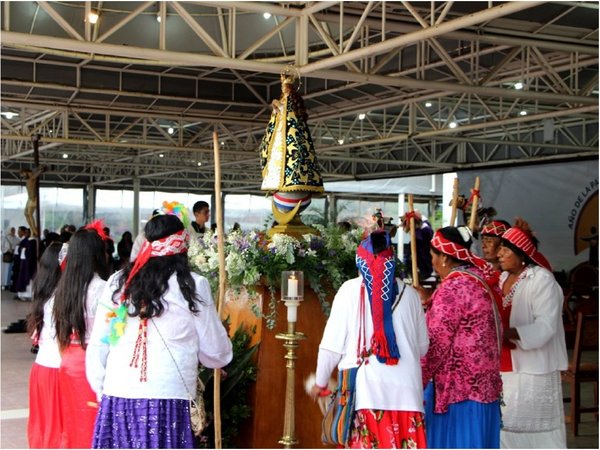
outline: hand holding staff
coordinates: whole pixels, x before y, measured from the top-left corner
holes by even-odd
[[[409,213],[406,215],[410,222],[410,237],[411,259],[412,273],[413,287],[418,287],[419,285],[418,271],[417,260],[416,237],[415,226],[415,217],[413,201],[413,194],[408,194]]]
[[[223,306],[225,293],[226,283],[224,246],[224,233],[221,194],[221,182],[220,149],[218,137],[218,133],[214,130],[213,137],[215,172],[215,192],[217,219],[217,229],[219,264],[219,286],[217,306],[217,311],[219,318]],[[221,373],[221,369],[214,369],[214,418],[215,448],[219,449],[222,448],[221,426],[221,410],[220,395]]]
[[[472,205],[471,213],[469,223],[469,227],[472,233],[475,231],[477,215],[478,204],[480,195],[480,177],[475,177],[475,183],[474,187],[471,191]]]
[[[452,199],[451,204],[452,208],[451,212],[451,216],[449,226],[455,226],[456,217],[457,213],[457,208],[458,192],[459,182],[458,178],[454,178],[453,191]]]

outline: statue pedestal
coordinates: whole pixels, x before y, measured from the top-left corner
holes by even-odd
[[[288,223],[281,224],[277,224],[267,231],[267,235],[270,239],[276,234],[285,234],[293,237],[299,240],[302,240],[305,234],[312,234],[318,236],[321,234],[314,228],[306,225],[301,221],[299,214],[295,214],[297,215]]]
[[[262,286],[257,289],[260,296],[256,301],[243,295],[225,303],[224,317],[230,314],[231,330],[235,330],[242,323],[249,327],[256,326],[256,334],[251,343],[260,342],[257,357],[258,370],[256,383],[250,391],[249,402],[252,412],[237,440],[237,444],[245,448],[282,448],[278,442],[284,434],[284,420],[286,381],[286,361],[284,357],[286,351],[281,340],[276,339],[276,334],[287,331],[287,314],[286,307],[280,299],[280,292],[276,291],[277,305],[277,325],[272,331],[267,328],[264,320],[257,318],[251,310],[253,300],[264,315],[268,312],[270,293],[267,287]],[[297,353],[295,376],[295,436],[298,448],[328,448],[321,443],[321,432],[322,414],[317,404],[305,392],[304,381],[310,373],[315,371],[317,358],[318,348],[326,322],[326,318],[322,311],[316,294],[306,285],[304,300],[298,308],[296,330],[306,335],[307,339],[301,341]]]

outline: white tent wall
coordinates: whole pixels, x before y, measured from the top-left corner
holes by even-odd
[[[458,172],[459,184],[459,193],[468,197],[476,176],[480,177],[481,206],[493,206],[497,211],[496,219],[506,220],[512,224],[517,216],[527,220],[540,242],[539,249],[551,263],[555,271],[565,270],[567,272],[577,264],[589,260],[589,250],[587,245],[576,254],[576,243],[582,244],[581,238],[591,236],[593,225],[598,231],[598,175],[599,169],[597,161],[581,161],[583,162],[562,163],[500,169]],[[452,192],[452,178],[445,181],[444,191]],[[462,224],[462,216],[458,214],[458,223]]]
[[[422,195],[426,196],[433,195],[442,195],[442,175],[437,174],[435,175],[429,175],[408,177],[353,181],[325,182],[324,185],[325,192],[340,193],[369,194],[409,194]]]
[[[367,197],[370,194],[398,194],[397,211],[383,211],[392,217],[393,223],[397,225],[400,223],[399,219],[405,212],[407,208],[408,194],[427,197],[440,197],[444,195],[444,204],[448,203],[444,189],[447,174],[435,174],[430,175],[396,178],[354,181],[324,182],[325,192],[332,193],[350,193]],[[415,204],[415,208],[432,221],[430,216],[434,213],[430,204]],[[393,242],[406,244],[410,242],[408,233],[404,233],[402,227],[400,227]],[[397,258],[404,262],[404,245],[397,245]],[[452,192],[450,187],[449,199],[451,199]],[[451,174],[453,179],[456,174]]]

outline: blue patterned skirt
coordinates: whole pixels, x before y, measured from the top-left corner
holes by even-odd
[[[430,382],[424,391],[425,409],[425,426],[428,448],[473,448],[500,448],[500,434],[501,418],[499,401],[488,403],[482,403],[468,400],[448,405],[448,411],[442,414],[434,413],[434,385]]]
[[[189,401],[180,399],[132,399],[108,396],[104,395],[101,402],[95,426],[92,448],[125,448],[129,449],[146,448],[194,448],[194,437],[191,429],[189,405]]]

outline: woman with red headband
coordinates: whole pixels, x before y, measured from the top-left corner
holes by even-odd
[[[100,406],[94,433],[93,448],[194,448],[194,439],[191,427],[189,400],[191,395],[195,396],[199,362],[209,368],[221,368],[232,360],[232,345],[216,311],[208,282],[204,277],[190,272],[187,256],[189,236],[182,222],[176,215],[160,214],[153,217],[145,226],[146,240],[133,266],[128,266],[111,277],[101,299],[88,350],[86,361],[87,376],[100,401]]]
[[[96,311],[98,300],[105,286],[109,271],[106,255],[101,221],[96,221],[74,233],[69,241],[68,252],[64,271],[56,289],[53,312],[56,325],[56,336],[61,354],[61,362],[59,370],[59,380],[61,395],[61,417],[63,429],[60,448],[90,448],[92,440],[92,434],[97,412],[97,407],[94,393],[91,389],[85,375],[85,353]]]
[[[499,262],[498,253],[500,249],[502,234],[510,228],[510,224],[503,220],[491,220],[483,226],[481,233],[482,253],[483,259],[493,266],[494,269],[500,272],[501,270]]]
[[[433,448],[500,448],[500,398],[502,387],[499,370],[499,346],[501,327],[495,308],[492,289],[486,280],[488,265],[469,251],[472,243],[471,231],[465,227],[446,227],[436,231],[431,242],[431,251],[433,268],[443,280],[432,295],[426,318],[430,340],[429,352],[422,360],[423,380],[427,386],[425,392],[425,419],[428,447]]]
[[[502,448],[566,448],[566,439],[560,371],[567,369],[568,363],[562,317],[563,294],[551,271],[551,265],[537,249],[537,241],[526,222],[518,219],[516,224],[503,234],[502,246],[499,252],[500,264],[503,270],[500,280],[503,297],[502,307],[509,320],[504,331],[504,338],[512,344],[508,366],[502,366],[503,392],[503,429],[501,435]]]
[[[32,285],[32,310],[28,317],[28,330],[32,335],[33,341],[39,345],[35,361],[31,369],[29,383],[29,413],[27,429],[29,448],[60,448],[62,427],[61,422],[60,401],[61,397],[59,388],[58,375],[61,359],[55,333],[55,327],[52,312],[54,299],[53,294],[61,275],[59,255],[63,244],[54,241],[46,249],[42,255]]]

